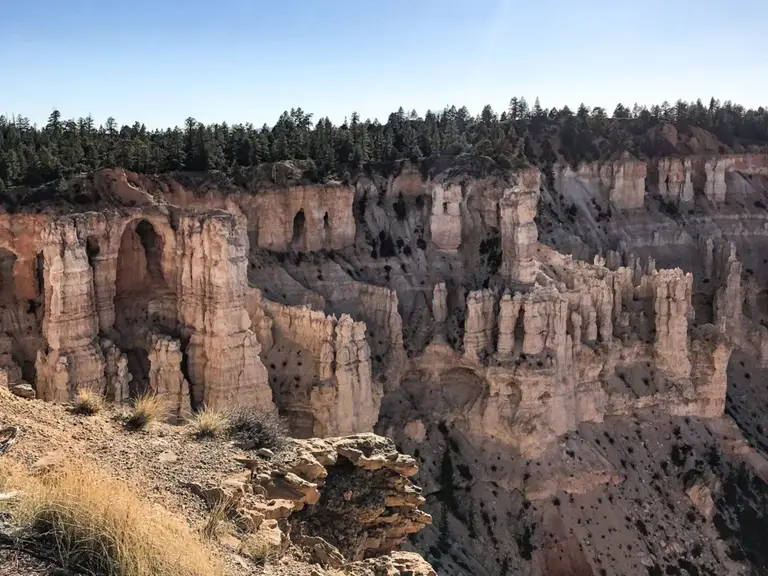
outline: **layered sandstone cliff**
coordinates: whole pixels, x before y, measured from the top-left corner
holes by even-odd
[[[370,347],[366,341],[366,323],[353,321],[349,315],[343,315],[338,319],[307,307],[283,306],[263,298],[258,290],[253,288],[247,305],[252,321],[260,327],[259,336],[263,361],[271,371],[271,382],[281,411],[288,419],[295,434],[302,437],[338,435],[372,430],[377,420],[383,387],[372,380]]]
[[[444,554],[450,534],[481,564],[491,562],[471,525],[455,513],[457,499],[471,508],[522,489],[529,499],[549,499],[559,490],[583,495],[622,483],[627,474],[616,470],[599,448],[582,446],[572,438],[589,428],[639,415],[716,419],[723,415],[731,349],[768,361],[768,279],[760,273],[759,238],[768,237],[768,219],[735,211],[741,205],[757,206],[762,159],[747,156],[671,158],[646,163],[626,156],[604,163],[555,168],[553,191],[536,168],[479,179],[463,168],[423,176],[409,167],[392,176],[361,176],[353,186],[304,186],[250,190],[187,189],[180,184],[128,175],[99,182],[136,205],[72,216],[0,216],[0,244],[15,257],[0,258],[0,273],[16,277],[16,293],[2,291],[1,325],[8,335],[0,350],[0,372],[9,381],[34,380],[40,397],[66,401],[82,385],[103,391],[108,398],[123,402],[149,389],[169,399],[175,419],[203,405],[221,408],[249,404],[280,411],[296,436],[332,436],[377,430],[420,449],[431,464],[422,471],[443,521],[436,545]],[[375,521],[376,533],[356,534],[352,557],[384,538]],[[513,545],[495,543],[496,574]],[[572,246],[578,255],[601,253],[591,264],[561,253]],[[477,483],[473,474],[487,466],[489,478]],[[531,472],[529,462],[551,465]],[[450,468],[461,457],[469,468]]]
[[[174,413],[190,412],[193,403],[222,407],[239,403],[273,406],[265,370],[258,357],[259,347],[245,308],[247,238],[244,220],[225,212],[180,217],[152,205],[144,209],[128,209],[61,216],[24,217],[0,215],[6,233],[3,241],[14,258],[15,266],[4,273],[4,282],[14,282],[17,287],[12,298],[13,307],[25,313],[3,321],[3,328],[12,334],[11,358],[25,368],[42,400],[69,401],[80,387],[98,390],[117,402],[148,389],[171,396]],[[155,334],[165,334],[176,341],[173,359],[158,349]],[[179,371],[186,356],[191,389]],[[20,319],[27,325],[24,335],[14,326],[21,327]],[[29,232],[19,239],[20,224]]]
[[[584,163],[574,169],[569,166],[561,165],[556,168],[556,188],[563,189],[573,186],[578,187],[584,186],[596,187],[619,209],[633,210],[642,208],[644,204],[647,170],[646,163],[632,158],[626,153],[620,158],[613,161],[601,163]]]
[[[692,329],[691,276],[679,270],[645,271],[639,274],[625,267],[612,271],[602,266],[574,262],[552,251],[540,247],[538,255],[543,270],[534,289],[521,292],[472,291],[468,294],[462,356],[437,341],[413,367],[437,381],[465,381],[468,392],[474,387],[474,401],[455,407],[435,405],[434,410],[447,409],[465,422],[471,434],[479,439],[489,435],[518,449],[528,457],[535,457],[554,439],[586,421],[602,421],[605,417],[654,406],[675,415],[721,416],[726,386],[725,371],[730,351],[723,334],[713,326],[697,330]],[[434,309],[444,309],[442,289],[435,289]]]

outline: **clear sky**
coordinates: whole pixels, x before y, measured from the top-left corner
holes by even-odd
[[[477,114],[487,102],[500,112],[515,94],[532,102],[538,95],[543,106],[601,105],[612,111],[617,102],[649,104],[714,96],[754,107],[768,104],[768,0],[231,0],[0,0],[0,114],[20,114],[42,124],[55,106],[66,117],[92,115],[99,124],[111,115],[121,123],[144,121],[150,128],[181,124],[190,115],[201,121],[272,123],[283,110],[296,107],[340,122],[354,110],[365,117],[384,119],[400,106],[421,113],[455,103]]]

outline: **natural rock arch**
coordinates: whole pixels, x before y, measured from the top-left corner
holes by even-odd
[[[149,312],[156,307],[155,302],[161,301],[169,290],[163,263],[163,253],[165,245],[165,238],[149,220],[143,218],[129,223],[123,232],[118,253],[114,303],[115,309],[115,328],[118,346],[126,353],[133,378],[131,385],[131,395],[147,391],[150,367],[147,349],[148,335],[158,320],[158,316]]]

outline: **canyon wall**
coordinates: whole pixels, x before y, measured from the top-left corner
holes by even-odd
[[[252,289],[248,301],[248,309],[252,322],[257,325],[263,363],[269,367],[272,385],[281,411],[287,418],[294,434],[300,437],[327,436],[372,430],[377,420],[383,387],[372,380],[370,348],[365,338],[366,326],[364,322],[356,322],[346,313],[339,319],[304,306],[284,306],[265,299],[257,289]]]
[[[83,386],[97,390],[119,403],[151,390],[168,400],[174,421],[203,405],[221,409],[249,404],[281,412],[297,437],[334,436],[377,430],[421,453],[428,505],[442,519],[429,553],[452,537],[480,563],[497,561],[497,574],[515,539],[493,545],[478,542],[476,526],[456,512],[457,501],[472,508],[522,497],[543,502],[562,490],[577,495],[620,484],[628,473],[608,464],[601,450],[578,444],[585,429],[642,417],[716,419],[724,414],[731,349],[768,361],[768,277],[761,272],[760,238],[768,237],[768,217],[752,210],[761,199],[743,192],[764,176],[761,156],[665,158],[646,163],[627,156],[577,167],[555,166],[553,191],[537,168],[479,178],[472,165],[423,174],[409,165],[396,174],[360,176],[353,185],[247,188],[193,185],[113,171],[96,176],[94,185],[110,190],[116,204],[75,215],[0,214],[0,386],[32,381],[40,398],[66,402]],[[593,263],[563,253],[571,245]],[[486,519],[481,511],[476,518],[497,528],[508,522]],[[521,500],[508,509],[525,510]]]
[[[180,184],[163,189],[162,195],[167,202],[184,208],[208,210],[213,209],[222,209],[245,216],[252,246],[274,251],[312,252],[322,250],[340,250],[353,244],[355,236],[355,222],[353,212],[355,187],[339,185],[311,185],[261,190],[250,194],[238,192],[228,195],[218,190],[205,193],[194,193]]]
[[[695,401],[683,396],[672,411],[713,415],[722,410],[715,397],[722,395],[719,364],[707,385],[691,366],[691,354],[715,355],[712,333],[700,334],[693,329],[692,279],[675,271],[613,267],[568,261],[539,243],[535,220],[542,180],[538,169],[516,172],[507,183],[441,177],[425,180],[413,170],[389,179],[375,206],[370,200],[372,183],[353,186],[301,186],[239,194],[189,191],[186,187],[113,171],[96,179],[120,198],[143,206],[64,217],[42,217],[17,224],[30,246],[9,245],[22,297],[39,303],[40,312],[25,321],[40,323],[38,339],[12,338],[8,374],[20,373],[12,366],[32,365],[40,398],[66,401],[80,387],[99,389],[120,402],[148,389],[171,397],[176,417],[195,406],[273,405],[273,397],[301,435],[344,434],[371,430],[377,421],[382,395],[397,390],[404,375],[423,361],[419,354],[406,358],[404,332],[432,341],[425,358],[442,345],[458,355],[446,365],[472,369],[488,384],[501,378],[549,384],[545,413],[520,418],[538,422],[543,434],[508,439],[523,451],[578,424],[638,405],[660,404],[665,390],[643,395],[640,404],[605,390],[618,362],[652,362],[664,378],[706,388]],[[408,213],[426,205],[428,250],[448,255],[433,263],[410,251],[402,274],[385,286],[353,278],[349,264],[363,271],[377,260],[353,245],[358,232],[355,213],[370,226],[386,218],[386,198],[391,198],[396,217],[385,234],[412,234],[422,221]],[[282,274],[318,299],[312,308],[281,304],[249,286],[249,255],[260,248],[271,253],[336,251],[347,261],[314,256],[318,273],[285,261]],[[555,182],[570,187],[594,184],[618,208],[635,209],[644,203],[646,164],[626,156],[608,163],[559,169]],[[453,292],[444,281],[417,288],[426,298],[427,309],[416,312],[417,301],[399,278],[422,274],[409,266],[427,266],[438,279],[446,267],[472,278],[472,252],[498,241],[498,281],[488,288],[467,290],[458,302],[464,323],[455,327]],[[669,158],[650,170],[663,196],[689,201],[699,163]],[[733,292],[740,289],[735,284],[720,294],[713,321],[721,331],[734,332]],[[759,172],[759,158],[743,157],[715,164]],[[411,318],[432,318],[430,322],[404,327],[404,308]],[[398,220],[405,227],[401,233],[392,228]],[[592,360],[581,367],[587,349]]]
[[[619,209],[643,209],[646,189],[657,192],[663,200],[676,204],[693,202],[696,193],[700,194],[714,206],[725,204],[728,185],[726,176],[732,172],[750,176],[764,176],[768,174],[768,155],[761,153],[749,153],[714,156],[693,156],[656,158],[648,162],[634,159],[627,155],[612,162],[596,163],[583,163],[574,169],[569,166],[559,165],[555,167],[556,189],[564,192],[567,188],[596,187]],[[569,197],[573,194],[565,192]]]
[[[603,266],[576,262],[551,250],[538,250],[542,270],[535,288],[525,292],[482,290],[468,293],[462,354],[456,352],[437,339],[411,368],[426,378],[445,384],[466,399],[457,406],[420,406],[424,413],[450,411],[475,438],[491,437],[520,451],[527,458],[537,457],[551,441],[586,421],[601,421],[608,416],[630,414],[633,410],[655,407],[675,415],[719,416],[723,413],[726,384],[725,372],[730,350],[724,335],[713,326],[694,330],[692,326],[691,275],[678,270],[646,270],[639,274],[625,267],[612,271]],[[445,309],[445,293],[438,286],[432,306],[437,312]]]
[[[647,170],[646,163],[632,158],[626,154],[617,160],[601,163],[582,163],[575,169],[566,165],[559,165],[555,167],[556,188],[561,190],[571,187],[595,187],[603,194],[619,209],[634,210],[642,208],[644,204]]]
[[[12,297],[9,292],[3,327],[11,337],[4,363],[23,367],[24,376],[33,382],[38,396],[44,400],[69,401],[81,387],[96,390],[118,402],[149,389],[169,398],[174,415],[191,412],[190,393],[195,403],[221,407],[237,403],[273,406],[265,369],[259,360],[259,344],[251,331],[245,304],[247,239],[244,220],[222,211],[179,217],[163,208],[151,206],[144,209],[127,209],[60,216],[32,216],[0,215],[4,239],[0,243],[16,260],[3,270],[3,285],[16,286]],[[191,390],[181,372],[182,356],[187,356]]]

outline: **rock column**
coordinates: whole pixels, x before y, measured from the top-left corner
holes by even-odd
[[[238,405],[254,405],[273,410],[272,393],[267,381],[267,372],[259,357],[261,347],[255,335],[250,329],[250,320],[244,305],[247,288],[247,260],[248,240],[244,221],[227,212],[214,212],[201,215],[186,215],[181,218],[178,231],[179,265],[178,299],[179,319],[191,334],[187,350],[190,381],[194,403],[214,408]]]
[[[517,186],[504,191],[499,204],[501,227],[501,237],[503,257],[502,264],[502,275],[511,282],[529,284],[534,281],[538,272],[538,266],[534,257],[538,234],[535,219],[540,185],[540,172],[536,169],[527,169],[519,173]]]
[[[44,400],[69,401],[79,387],[101,391],[105,389],[104,359],[98,340],[98,326],[95,304],[92,270],[88,260],[85,239],[78,228],[76,218],[66,217],[51,221],[43,230],[44,258],[45,310],[43,325],[43,333],[48,345],[48,350],[39,350],[36,362],[38,396]]]

